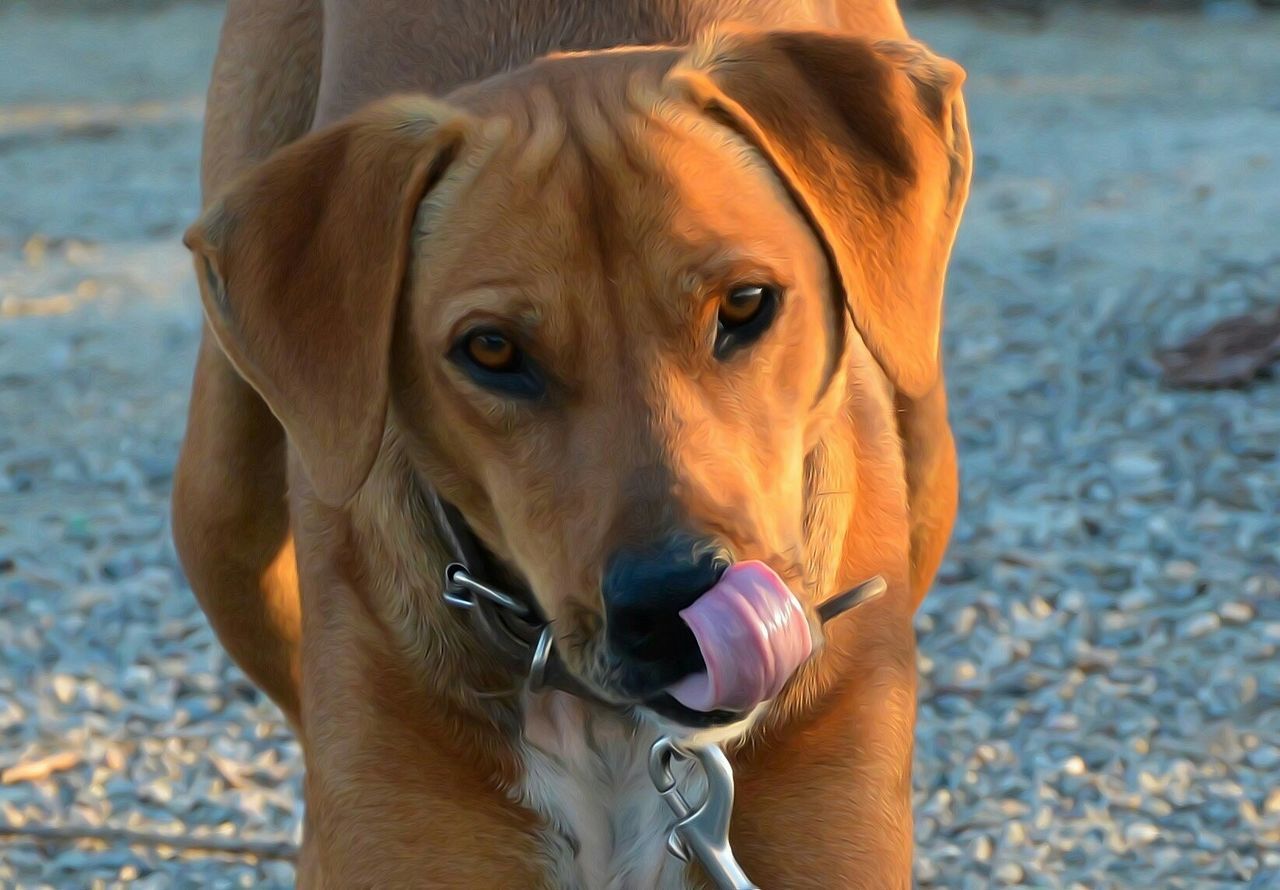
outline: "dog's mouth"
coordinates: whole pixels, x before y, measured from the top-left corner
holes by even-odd
[[[681,623],[668,628],[668,635],[685,640],[674,658],[657,659],[619,658],[611,652],[597,621],[586,621],[593,631],[552,642],[544,649],[529,636],[525,643],[533,647],[530,675],[533,689],[542,688],[559,643],[578,658],[559,661],[561,690],[648,718],[685,738],[697,735],[708,741],[722,741],[749,726],[814,653],[822,624],[884,593],[888,585],[878,575],[817,605],[813,622],[787,583],[765,563],[750,560],[729,566],[714,584],[678,613]],[[515,575],[484,550],[475,562],[488,571],[487,576],[515,583]],[[526,616],[515,622],[553,640],[530,591],[533,625]],[[462,604],[481,612],[476,602]],[[488,589],[488,596],[506,596]],[[513,630],[512,640],[523,635]]]
[[[680,621],[666,632],[673,637],[675,656],[655,660],[614,657],[601,634],[584,647],[567,646],[567,651],[594,651],[587,664],[564,665],[588,694],[622,709],[641,709],[661,722],[696,731],[745,724],[775,697],[814,650],[813,632],[805,611],[787,583],[765,563],[752,560],[731,565],[722,572],[718,580],[678,613]],[[479,547],[475,560],[484,574],[509,590],[517,590],[515,573]],[[529,593],[536,614],[536,599]]]
[[[678,629],[682,642],[674,647],[681,656],[658,662],[623,661],[614,665],[612,686],[621,689],[628,698],[665,721],[694,729],[726,726],[748,720],[759,708],[776,697],[815,648],[810,622],[797,597],[777,573],[760,561],[739,562],[726,570],[717,582],[678,614],[684,626]]]
[[[721,570],[717,579],[678,613],[678,621],[658,620],[630,639],[630,658],[617,658],[600,625],[591,620],[592,632],[567,641],[552,630],[530,587],[518,581],[516,573],[477,542],[461,522],[452,520],[443,504],[437,501],[438,520],[456,539],[457,560],[446,572],[445,601],[483,617],[479,627],[506,659],[522,660],[521,648],[530,646],[529,679],[532,690],[548,685],[625,710],[640,710],[668,724],[695,730],[746,724],[776,697],[813,652],[815,635],[806,612],[788,584],[767,564],[754,560],[732,564]],[[486,585],[467,570],[468,563],[509,591],[523,590],[524,596],[513,596]],[[656,637],[673,645],[667,657],[652,658],[648,643]],[[459,583],[477,599],[458,595]],[[492,617],[493,605],[482,607],[489,600],[501,606]],[[462,546],[462,537],[472,540],[473,547]]]

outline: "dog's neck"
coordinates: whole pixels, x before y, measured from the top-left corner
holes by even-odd
[[[444,568],[454,559],[424,498],[419,479],[394,432],[389,432],[380,458],[363,490],[348,505],[352,536],[358,541],[357,550],[367,556],[358,593],[426,699],[447,702],[473,716],[511,732],[517,723],[523,679],[496,665],[457,610],[448,606],[443,597]]]

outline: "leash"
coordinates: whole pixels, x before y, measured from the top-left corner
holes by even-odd
[[[452,562],[445,568],[443,594],[444,602],[468,615],[474,632],[510,670],[525,676],[530,692],[550,687],[615,710],[618,706],[601,698],[568,670],[556,651],[551,625],[543,618],[530,591],[518,584],[511,584],[514,595],[480,579],[481,571],[489,577],[501,577],[501,567],[494,564],[458,510],[442,500],[433,487],[423,482],[422,486],[433,520],[449,549]],[[664,735],[650,749],[648,766],[651,782],[676,819],[666,841],[669,853],[685,863],[695,859],[719,890],[761,890],[747,876],[735,858],[728,836],[735,791],[732,767],[719,745],[687,747]],[[817,614],[823,623],[883,594],[888,587],[882,576],[877,576],[818,605]],[[706,793],[698,803],[692,805],[680,789],[672,767],[677,760],[701,770],[706,780]]]

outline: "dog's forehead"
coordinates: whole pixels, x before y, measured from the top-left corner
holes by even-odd
[[[450,97],[501,134],[487,149],[483,168],[455,209],[468,217],[469,240],[509,253],[536,252],[545,260],[559,254],[566,268],[583,267],[584,251],[609,254],[614,260],[653,258],[650,247],[669,260],[685,246],[691,255],[724,247],[766,254],[809,234],[784,188],[766,160],[734,132],[703,114],[665,84],[665,75],[680,56],[674,50],[625,50],[553,56]],[[492,249],[483,255],[498,258]]]
[[[662,100],[664,76],[678,56],[672,51],[621,50],[549,56],[521,69],[481,83],[453,97],[470,113],[505,130],[499,163],[489,165],[489,172],[512,179],[517,185],[538,184],[543,190],[557,188],[585,195],[588,185],[595,190],[635,187],[653,183],[662,173],[661,160],[653,156],[651,119]]]

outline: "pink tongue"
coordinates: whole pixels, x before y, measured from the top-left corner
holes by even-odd
[[[669,692],[680,704],[697,711],[746,711],[777,695],[788,679],[811,652],[810,628],[798,601],[778,575],[762,562],[751,561],[736,564],[726,571],[718,583],[680,613],[698,642],[707,671],[686,677],[669,688]]]

